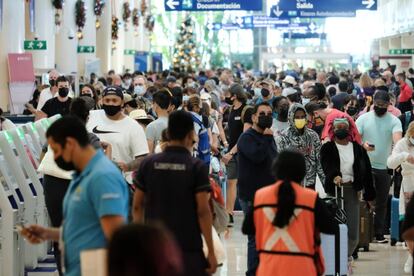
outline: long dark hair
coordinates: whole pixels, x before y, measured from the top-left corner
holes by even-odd
[[[295,191],[291,185],[291,182],[301,183],[306,174],[306,168],[304,156],[301,153],[293,151],[283,151],[277,157],[273,165],[273,172],[277,179],[283,181],[276,196],[278,197],[278,207],[276,215],[272,223],[275,226],[281,228],[289,224],[290,220],[294,213],[294,209],[296,197]]]

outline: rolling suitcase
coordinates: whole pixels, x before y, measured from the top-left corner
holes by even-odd
[[[338,227],[338,232],[334,235],[329,235],[321,233],[321,246],[323,254],[325,261],[325,275],[330,276],[347,275],[348,271],[348,229],[346,224],[340,223]],[[335,217],[337,221],[346,223],[346,215],[344,211],[344,196],[343,187],[335,187],[335,197],[339,206],[340,210],[336,212],[336,216]],[[340,190],[340,194],[338,196],[338,189]]]
[[[369,209],[366,202],[362,201],[360,203],[360,224],[359,239],[359,243],[357,249],[362,248],[363,248],[365,252],[369,251],[369,245],[373,240],[374,234],[373,221],[373,214]]]
[[[391,242],[390,240],[391,246],[395,246],[398,241],[400,241],[400,229],[399,210],[399,199],[394,197],[392,197],[391,202],[391,213],[390,218],[391,216],[390,228]]]
[[[335,235],[329,235],[321,233],[321,246],[323,255],[325,262],[325,275],[330,276],[347,275],[348,271],[348,230],[346,224],[339,224],[338,231]]]

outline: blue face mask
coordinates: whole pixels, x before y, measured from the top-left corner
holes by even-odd
[[[261,88],[254,88],[254,97],[258,98],[259,97],[261,96]]]
[[[143,96],[145,93],[146,92],[144,86],[138,85],[134,87],[134,94],[136,94],[138,96]]]
[[[189,100],[189,96],[188,95],[184,95],[183,98],[183,102],[185,102]]]
[[[308,98],[302,98],[302,105],[304,106],[310,102],[310,99]]]

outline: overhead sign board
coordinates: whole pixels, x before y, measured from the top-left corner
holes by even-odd
[[[284,33],[283,36],[284,39],[319,39],[326,40],[327,36],[326,33]]]
[[[81,46],[79,45],[77,49],[77,53],[95,53],[95,47],[93,46]]]
[[[165,11],[223,11],[232,10],[259,11],[263,10],[263,1],[259,0],[164,0]]]
[[[45,40],[25,40],[24,43],[24,50],[47,50],[47,44]]]
[[[336,1],[328,0],[280,0],[277,5],[272,6],[270,13],[271,17],[283,18],[296,17],[345,17],[352,17],[356,16],[356,10],[377,10],[377,0],[334,0]]]
[[[390,49],[389,52],[390,55],[414,55],[414,49]]]

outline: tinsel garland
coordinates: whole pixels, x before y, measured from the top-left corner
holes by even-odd
[[[145,26],[149,32],[152,32],[154,28],[155,24],[155,20],[153,16],[152,15],[148,15],[146,18],[145,22]]]
[[[111,31],[112,37],[112,48],[115,49],[116,47],[116,40],[118,40],[119,23],[119,19],[115,16],[113,14],[112,19],[112,33]]]
[[[86,8],[85,4],[83,0],[77,0],[76,4],[75,5],[75,20],[77,27],[77,35],[78,39],[82,39],[83,38],[83,34],[82,31],[85,25],[86,19]]]
[[[64,2],[64,0],[52,0],[52,4],[55,9],[56,9],[55,18],[55,24],[56,26],[60,26],[61,24],[61,13],[63,8]]]
[[[125,29],[126,32],[128,29],[127,25],[129,22],[129,20],[131,16],[131,11],[129,2],[125,2],[123,5],[123,15],[122,15],[124,23]]]
[[[64,0],[52,0],[52,4],[55,9],[59,10],[63,9]]]
[[[102,15],[105,4],[104,0],[95,0],[94,7],[94,13],[96,17],[96,21],[95,23],[96,29],[99,29],[101,25],[100,22],[100,16]]]

